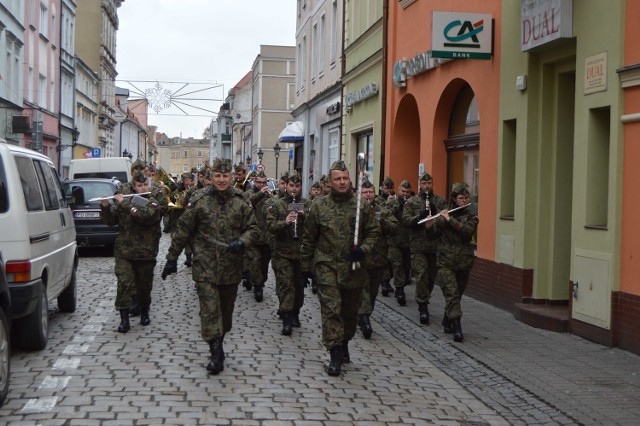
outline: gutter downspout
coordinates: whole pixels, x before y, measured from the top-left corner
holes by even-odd
[[[389,0],[383,0],[383,35],[382,58],[382,65],[381,102],[381,122],[380,126],[381,130],[380,141],[381,152],[380,157],[380,170],[378,188],[380,188],[385,177],[386,139],[386,127],[387,91],[387,78],[388,46],[388,28],[389,6]]]

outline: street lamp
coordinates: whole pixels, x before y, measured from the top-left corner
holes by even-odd
[[[261,149],[260,147],[257,152],[257,155],[259,160],[259,164],[262,164],[262,161],[264,153]]]
[[[247,156],[246,159],[246,164],[250,166],[252,162],[252,160],[250,156]]]
[[[279,179],[278,170],[279,155],[281,150],[281,148],[277,142],[273,148],[274,154],[276,161],[276,170],[275,168],[276,174],[276,179]]]

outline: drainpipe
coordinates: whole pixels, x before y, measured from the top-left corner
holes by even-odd
[[[383,0],[383,35],[382,58],[382,66],[381,99],[381,109],[380,142],[381,151],[380,156],[380,170],[378,188],[380,188],[385,176],[386,127],[387,93],[387,73],[388,51],[388,28],[389,6],[389,0]]]

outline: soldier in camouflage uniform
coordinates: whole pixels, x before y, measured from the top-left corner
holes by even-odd
[[[253,209],[259,231],[259,239],[257,243],[248,249],[245,256],[245,260],[249,265],[249,275],[253,290],[255,300],[260,303],[263,299],[263,288],[268,276],[268,268],[271,258],[271,243],[272,237],[271,233],[266,230],[266,219],[264,209],[265,204],[272,196],[267,184],[267,175],[263,172],[258,172],[255,177],[253,187],[249,189],[244,193],[244,197]]]
[[[246,191],[247,187],[247,183],[245,182],[246,174],[244,164],[240,163],[234,166],[235,173],[235,177],[233,187],[241,191],[242,192]]]
[[[172,194],[173,203],[178,207],[175,207],[170,210],[171,222],[171,232],[172,238],[176,231],[176,226],[179,219],[185,210],[184,209],[188,202],[189,195],[193,193],[195,185],[194,175],[190,172],[185,172],[181,174],[181,180]],[[184,264],[188,267],[192,267],[192,256],[193,252],[191,244],[186,244],[184,251],[186,258]]]
[[[410,198],[405,205],[402,217],[402,224],[410,230],[411,267],[416,279],[416,301],[418,305],[420,324],[429,324],[429,312],[428,308],[431,292],[433,291],[437,269],[436,265],[437,239],[434,235],[426,232],[425,224],[417,224],[421,220],[436,214],[445,208],[446,200],[433,192],[433,177],[427,173],[423,173],[419,179],[419,194]]]
[[[454,212],[449,213],[445,208],[439,217],[427,223],[427,230],[441,237],[438,243],[437,264],[438,269],[435,281],[442,291],[445,298],[445,312],[442,323],[445,333],[453,333],[453,340],[460,343],[463,339],[461,320],[462,313],[460,301],[468,283],[470,271],[474,260],[474,248],[472,244],[472,239],[477,229],[478,223],[478,217],[468,206]],[[465,206],[470,202],[470,195],[465,184],[458,183],[453,185],[449,200],[449,209]]]
[[[305,212],[310,208],[310,202],[301,196],[302,187],[301,176],[294,170],[289,176],[286,195],[278,199],[271,199],[267,201],[264,208],[267,228],[274,238],[274,246],[272,263],[276,279],[276,291],[279,301],[279,310],[282,320],[282,335],[292,335],[292,327],[300,327],[299,313],[304,301],[304,285],[300,267],[300,248],[305,218]]]
[[[150,324],[149,312],[154,271],[161,233],[160,222],[162,218],[162,209],[159,202],[150,196],[123,197],[129,194],[128,188],[123,188],[126,193],[120,192],[114,196],[114,204],[110,205],[109,200],[101,200],[101,220],[109,226],[119,225],[119,232],[114,245],[115,271],[118,283],[115,305],[120,314],[121,322],[118,328],[118,332],[125,333],[130,330],[129,311],[133,304],[136,297],[141,306],[141,325],[145,326]],[[141,171],[136,171],[132,178],[130,194],[140,194],[149,191],[149,183],[147,178]]]
[[[322,175],[320,182],[322,185],[322,195],[329,195],[331,192],[331,185],[329,181],[329,177],[325,175]]]
[[[388,247],[387,240],[398,231],[399,224],[397,220],[384,205],[386,203],[380,203],[375,195],[375,186],[367,180],[362,185],[361,195],[363,199],[370,203],[372,212],[379,223],[381,228],[382,237],[378,239],[370,255],[366,260],[366,269],[368,273],[368,280],[363,287],[362,300],[358,313],[358,323],[365,339],[369,339],[373,332],[369,318],[374,308],[379,286],[385,271],[388,271]]]
[[[410,248],[409,229],[404,226],[399,226],[398,231],[388,241],[389,246],[388,257],[392,267],[395,290],[395,296],[400,306],[406,306],[406,299],[404,287],[410,283],[411,275],[411,257]],[[397,197],[387,202],[388,207],[400,224],[402,220],[402,216],[405,204],[409,197],[411,189],[411,185],[409,181],[405,180],[399,185]]]
[[[279,198],[281,198],[286,195],[286,188],[288,181],[289,177],[289,173],[285,171],[286,172],[283,172],[278,182],[278,188],[274,191],[274,195],[275,195]]]
[[[376,198],[377,203],[381,205],[386,203],[396,198],[395,191],[395,185],[390,176],[386,176],[381,187],[381,193]],[[386,297],[394,291],[390,284],[390,280],[392,276],[393,271],[391,263],[387,260],[387,266],[384,270],[381,282],[381,292],[384,297]]]
[[[214,375],[224,370],[224,356],[223,341],[225,334],[231,330],[233,312],[240,279],[244,249],[258,241],[258,231],[252,209],[232,187],[232,168],[229,161],[217,159],[212,166],[213,174],[213,183],[212,187],[197,191],[191,199],[179,221],[166,257],[167,261],[162,273],[162,279],[177,271],[177,259],[181,251],[189,241],[193,241],[194,255],[192,272],[200,302],[201,337],[209,344],[212,357],[206,369]]]
[[[348,341],[354,337],[357,326],[357,316],[362,297],[362,288],[367,279],[366,269],[362,267],[353,269],[354,262],[364,261],[373,250],[376,243],[381,234],[380,226],[374,218],[370,207],[366,201],[362,203],[359,215],[359,231],[358,246],[354,246],[357,198],[351,190],[349,172],[344,162],[340,160],[333,163],[330,170],[329,181],[332,189],[330,194],[319,198],[313,202],[306,219],[301,249],[302,262],[301,267],[307,277],[313,269],[318,281],[318,296],[321,308],[322,328],[322,343],[330,351],[331,359],[328,370],[329,375],[336,376],[340,374],[342,362],[349,363]]]
[[[312,201],[316,198],[322,195],[322,186],[319,181],[314,181],[312,185],[311,184],[309,200]]]

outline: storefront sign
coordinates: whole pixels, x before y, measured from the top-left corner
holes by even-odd
[[[361,89],[357,91],[351,92],[345,94],[345,107],[348,112],[354,104],[361,102],[378,94],[378,89],[376,83],[370,83]]]
[[[449,60],[450,59],[436,58],[432,57],[431,52],[427,51],[428,52],[419,53],[412,58],[408,59],[405,58],[395,61],[393,68],[393,74],[392,76],[395,88],[406,86],[406,80],[409,78],[432,69]]]
[[[584,95],[607,90],[607,52],[603,52],[598,54],[585,58],[584,87]]]
[[[485,14],[450,12],[434,12],[432,14],[432,49],[431,53],[433,57],[460,59],[491,59],[493,43],[493,23],[491,15]]]
[[[569,38],[573,36],[572,25],[572,0],[521,0],[521,51],[525,51],[561,38]]]
[[[327,106],[326,111],[327,115],[331,115],[339,112],[340,110],[340,102],[335,102],[337,103],[331,104],[328,108]]]

